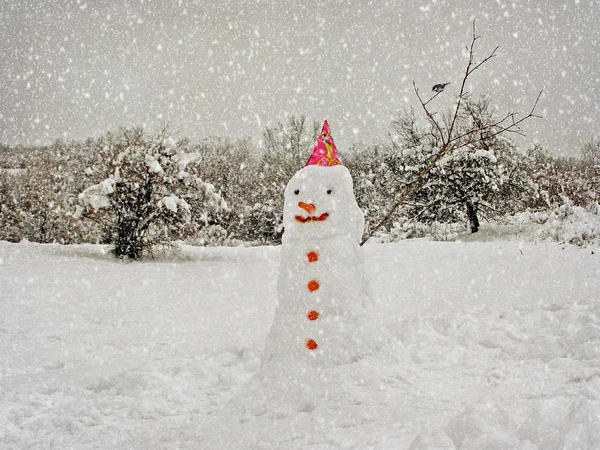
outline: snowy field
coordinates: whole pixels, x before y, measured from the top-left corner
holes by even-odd
[[[275,312],[279,248],[185,248],[179,259],[132,263],[115,262],[100,246],[62,246],[0,243],[0,448],[5,449],[330,449],[341,448],[370,449],[596,449],[600,447],[600,255],[597,248],[576,248],[568,245],[501,242],[444,243],[419,240],[365,247],[366,269],[376,307],[368,317],[388,338],[385,350],[317,374],[298,372],[278,386],[265,386],[259,375],[260,355]]]

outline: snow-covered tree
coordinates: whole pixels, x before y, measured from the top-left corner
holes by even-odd
[[[95,163],[85,171],[92,185],[86,188],[79,196],[80,206],[77,216],[90,218],[99,224],[103,231],[103,240],[113,246],[115,256],[138,259],[152,252],[158,246],[173,245],[174,241],[192,235],[208,222],[209,214],[228,207],[213,186],[190,174],[185,168],[197,158],[185,152],[187,143],[183,141],[176,142],[164,128],[155,136],[147,136],[141,128],[129,128],[115,134],[109,133],[97,141],[97,157]]]
[[[454,149],[441,155],[436,164],[423,176],[422,183],[412,191],[401,212],[424,222],[461,222],[466,215],[472,233],[479,229],[479,213],[489,218],[513,212],[511,208],[519,208],[514,202],[523,201],[523,194],[530,185],[519,166],[520,157],[507,140],[496,134],[494,112],[490,107],[489,98],[483,97],[476,101],[468,99],[461,104],[453,130],[457,137]],[[401,112],[393,124],[392,143],[396,149],[395,153],[387,156],[389,171],[397,180],[397,192],[411,185],[438,153],[440,144],[433,122],[421,127],[417,125],[413,110]]]

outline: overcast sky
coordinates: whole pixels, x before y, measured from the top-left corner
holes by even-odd
[[[471,22],[475,18],[481,39],[477,41],[476,55],[481,59],[499,45],[499,54],[472,77],[470,89],[474,95],[489,94],[502,113],[511,110],[527,113],[540,90],[544,90],[539,109],[544,118],[525,123],[526,146],[537,140],[552,153],[576,154],[586,140],[600,136],[600,0],[513,0],[331,1],[167,0],[159,1],[121,0],[1,0],[0,5],[0,142],[11,144],[45,143],[57,138],[82,139],[124,126],[145,125],[151,130],[168,121],[181,136],[196,139],[211,135],[230,137],[250,136],[259,139],[265,126],[275,124],[287,116],[304,114],[311,120],[329,119],[336,142],[342,152],[354,142],[386,138],[394,112],[411,105],[418,106],[412,88],[413,79],[424,93],[436,82],[452,82],[432,105],[442,111],[456,96],[467,59],[463,48],[470,42]]]

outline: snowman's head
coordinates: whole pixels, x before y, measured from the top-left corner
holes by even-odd
[[[330,167],[326,166],[310,165],[298,171],[290,180],[286,188],[284,196],[284,215],[283,219],[284,229],[283,241],[309,241],[336,238],[351,239],[359,242],[362,237],[364,226],[364,215],[358,206],[354,195],[351,175],[345,167],[340,165]]]

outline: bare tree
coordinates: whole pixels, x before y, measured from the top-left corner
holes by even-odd
[[[265,152],[263,163],[271,167],[276,168],[275,172],[281,174],[281,180],[287,180],[293,176],[295,172],[304,166],[310,156],[310,152],[318,136],[320,130],[318,122],[308,123],[306,117],[303,115],[299,117],[292,116],[288,118],[286,122],[280,123],[274,127],[267,127],[263,133]]]
[[[414,80],[413,88],[422,110],[430,124],[432,131],[429,137],[436,142],[438,149],[422,169],[401,193],[393,206],[375,227],[374,226],[361,242],[361,246],[380,229],[393,215],[399,206],[403,204],[409,195],[421,184],[425,177],[438,163],[444,156],[462,148],[472,146],[477,142],[492,138],[507,133],[523,134],[521,126],[528,118],[541,117],[534,113],[543,91],[540,91],[529,113],[519,118],[517,112],[510,112],[499,119],[488,123],[473,121],[469,127],[465,128],[459,125],[466,103],[470,96],[466,89],[467,80],[483,65],[491,59],[497,56],[498,46],[487,56],[477,63],[475,59],[475,45],[480,36],[476,35],[475,20],[472,24],[472,38],[470,44],[467,48],[468,54],[468,60],[464,74],[460,83],[460,88],[456,103],[451,114],[447,120],[439,120],[439,115],[428,106],[444,89],[438,89],[429,99],[424,100]],[[406,139],[414,139],[414,136],[408,135]]]

